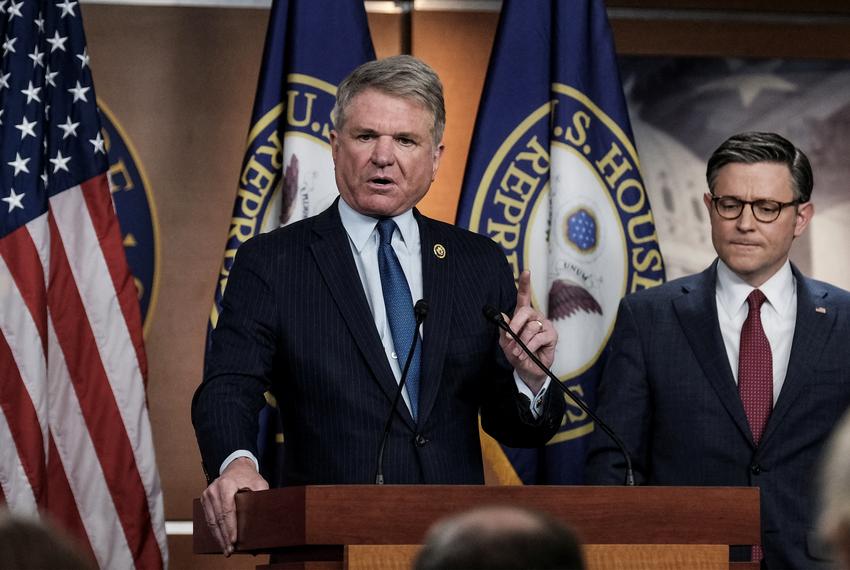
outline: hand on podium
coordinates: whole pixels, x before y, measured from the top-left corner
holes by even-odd
[[[269,489],[267,481],[258,473],[252,460],[246,457],[240,457],[229,464],[217,479],[213,481],[201,495],[201,500],[207,524],[211,532],[218,542],[226,556],[230,556],[233,552],[237,536],[237,525],[235,503],[235,496],[238,491],[247,490],[257,491]]]

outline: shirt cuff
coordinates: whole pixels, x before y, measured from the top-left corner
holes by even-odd
[[[530,401],[529,408],[534,419],[538,419],[541,415],[543,410],[544,400],[552,378],[547,377],[542,387],[538,393],[534,395],[529,387],[524,382],[516,371],[512,372],[519,392],[527,397]]]
[[[253,462],[256,469],[259,474],[259,466],[258,461],[254,455],[250,452],[246,450],[237,450],[229,455],[222,463],[219,472],[220,476],[228,466],[235,460],[242,457],[247,457]]]

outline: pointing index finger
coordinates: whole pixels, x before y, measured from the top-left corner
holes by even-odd
[[[516,311],[522,307],[531,307],[531,301],[530,270],[524,270],[519,277],[517,293]]]

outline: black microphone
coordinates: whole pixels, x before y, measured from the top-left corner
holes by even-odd
[[[402,372],[397,390],[385,426],[383,434],[378,450],[375,481],[375,484],[384,485],[383,468],[383,456],[385,448],[387,444],[390,431],[396,408],[406,381],[409,369],[415,350],[416,344],[419,339],[419,330],[428,313],[429,306],[427,301],[420,299],[414,306],[414,311],[416,323],[413,338]]]
[[[626,461],[626,476],[625,485],[634,487],[635,483],[631,459],[625,446],[622,441],[608,425],[604,422],[578,397],[562,384],[558,378],[554,375],[520,339],[518,335],[511,330],[500,311],[490,305],[484,305],[483,312],[486,319],[494,323],[509,334],[519,345],[532,361],[544,371],[551,380],[551,383],[556,385],[580,408],[591,417],[596,424],[605,432],[618,447]]]

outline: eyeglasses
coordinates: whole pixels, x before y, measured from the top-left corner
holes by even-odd
[[[739,218],[742,214],[745,205],[750,205],[752,213],[757,221],[764,223],[770,223],[776,220],[780,215],[783,208],[800,204],[799,200],[795,200],[785,203],[772,200],[763,199],[752,201],[742,200],[738,198],[730,196],[712,196],[712,200],[716,211],[723,218],[729,220],[734,220]]]

